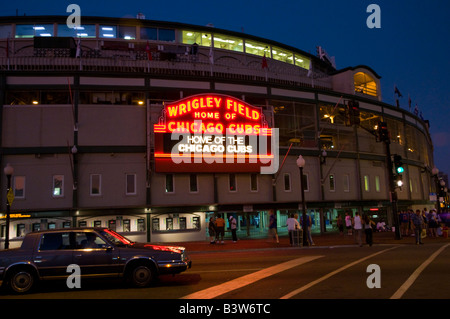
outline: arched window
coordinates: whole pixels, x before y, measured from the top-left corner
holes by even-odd
[[[362,72],[358,72],[354,74],[354,82],[355,92],[357,93],[361,93],[373,96],[378,96],[377,85],[375,81],[371,76],[366,73]]]

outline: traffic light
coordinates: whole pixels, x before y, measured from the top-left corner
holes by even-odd
[[[388,142],[390,141],[389,132],[387,127],[387,123],[385,122],[380,122],[379,121],[377,131],[378,129],[378,134],[379,140],[383,142],[384,141]]]
[[[402,175],[404,171],[403,163],[402,161],[402,157],[399,155],[394,155],[394,157],[393,161],[395,174],[394,177],[395,180],[394,181],[397,187],[401,187],[403,186]]]
[[[399,155],[394,155],[394,167],[396,174],[401,175],[404,171],[403,163],[402,161],[402,157]]]
[[[349,119],[350,125],[359,125],[360,123],[360,115],[359,102],[357,101],[348,101],[348,107]]]

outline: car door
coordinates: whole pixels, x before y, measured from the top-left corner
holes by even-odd
[[[75,232],[75,248],[73,256],[73,263],[80,266],[81,276],[93,276],[97,275],[102,276],[118,276],[121,270],[119,254],[119,249],[113,246],[107,242],[94,231],[81,231],[79,232]]]
[[[41,278],[46,279],[64,277],[68,277],[67,268],[72,262],[72,247],[70,243],[70,232],[60,231],[62,232],[52,232],[44,233],[41,235],[38,247],[33,257],[33,262],[37,268]]]

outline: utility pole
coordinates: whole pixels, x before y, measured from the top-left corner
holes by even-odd
[[[393,172],[393,163],[391,158],[390,145],[390,136],[385,122],[379,122],[378,125],[379,139],[385,144],[386,154],[386,159],[388,174],[389,185],[390,199],[392,206],[393,218],[395,230],[395,239],[399,240],[402,239],[399,224],[399,220],[397,204],[398,198],[397,199],[396,187],[395,182],[396,178]]]

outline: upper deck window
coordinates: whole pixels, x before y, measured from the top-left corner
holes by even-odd
[[[362,72],[358,72],[354,74],[354,82],[355,92],[360,93],[362,93],[373,96],[377,96],[377,85],[375,81],[371,76],[366,73]]]
[[[182,33],[182,43],[187,44],[193,44],[195,43],[200,46],[211,46],[211,40],[212,36],[210,33],[198,32],[183,30]]]
[[[157,28],[147,27],[141,27],[140,30],[140,36],[141,40],[152,40],[157,41],[158,39],[157,32]]]
[[[305,69],[309,69],[311,61],[307,58],[297,53],[295,53],[295,65],[298,66],[299,66]]]
[[[158,31],[158,40],[161,41],[171,42],[175,42],[175,30],[173,29],[165,29],[159,28]]]
[[[37,37],[50,37],[54,35],[53,24],[28,25],[22,25],[18,24],[17,26],[16,24],[16,31],[15,38],[32,38],[36,36]]]
[[[132,40],[136,39],[136,27],[132,26],[118,26],[118,38],[124,39],[127,40]]]
[[[214,47],[222,49],[235,51],[239,52],[243,52],[243,39],[235,37],[231,37],[226,35],[218,34],[214,34]]]
[[[96,26],[94,25],[82,25],[78,27],[73,28],[69,28],[66,24],[58,24],[57,31],[57,36],[60,37],[72,37],[91,38],[95,38],[96,36]]]
[[[113,25],[100,25],[99,28],[99,37],[102,38],[116,38],[117,36],[117,26]]]
[[[273,59],[288,63],[293,64],[294,64],[294,55],[292,52],[276,47],[272,47],[272,53]]]
[[[12,26],[10,25],[0,25],[0,39],[4,38],[4,39],[8,38],[12,36]]]
[[[245,52],[248,53],[257,55],[262,56],[266,53],[266,56],[270,58],[270,49],[268,45],[258,42],[250,40],[246,40],[245,45]]]

